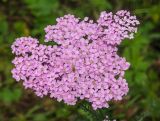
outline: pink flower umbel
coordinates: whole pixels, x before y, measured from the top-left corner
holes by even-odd
[[[108,102],[112,100],[121,100],[123,96],[127,94],[128,90],[128,85],[124,77],[124,71],[128,69],[130,64],[126,60],[126,59],[117,55],[118,48],[117,47],[121,42],[125,38],[133,39],[133,35],[137,30],[136,25],[140,23],[137,21],[135,16],[131,16],[128,11],[121,10],[116,13],[117,14],[102,12],[99,18],[96,23],[86,17],[81,22],[79,18],[76,18],[72,15],[66,15],[57,19],[57,25],[50,25],[45,28],[46,36],[45,34],[46,42],[53,41],[57,43],[57,45],[51,46],[40,44],[38,40],[34,38],[28,37],[23,37],[16,39],[12,46],[12,51],[16,56],[12,63],[16,66],[12,71],[13,76],[17,81],[22,80],[25,88],[29,88],[33,89],[37,96],[44,97],[42,96],[48,95],[52,98],[55,98],[59,101],[63,101],[70,105],[75,105],[78,99],[82,99],[86,100],[92,103],[92,107],[96,110],[98,108],[108,107]]]

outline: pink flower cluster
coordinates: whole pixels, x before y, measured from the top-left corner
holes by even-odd
[[[45,34],[46,42],[53,41],[57,43],[57,45],[51,46],[40,44],[38,40],[34,38],[28,37],[23,37],[16,39],[12,46],[12,51],[16,56],[12,63],[16,66],[12,71],[13,77],[18,81],[23,80],[23,84],[26,88],[30,88],[34,90],[37,96],[42,97],[48,95],[52,98],[55,98],[59,101],[63,101],[70,105],[75,105],[78,99],[84,99],[92,103],[92,107],[96,110],[98,108],[108,107],[108,102],[112,100],[121,100],[123,96],[127,94],[128,90],[128,85],[124,77],[124,71],[128,69],[130,64],[126,60],[126,59],[117,55],[117,47],[121,42],[125,38],[133,39],[133,35],[137,30],[136,25],[139,24],[135,16],[131,16],[128,11],[121,10],[116,13],[117,14],[102,12],[99,18],[96,23],[86,17],[80,21],[80,18],[76,18],[72,15],[66,15],[63,17],[57,18],[57,25],[50,25],[45,28],[46,36]]]

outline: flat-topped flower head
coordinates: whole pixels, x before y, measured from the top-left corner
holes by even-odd
[[[120,57],[117,53],[118,49],[117,47],[121,42],[125,38],[133,39],[133,35],[137,30],[136,25],[140,23],[137,21],[135,16],[131,16],[128,11],[120,10],[116,14],[104,12],[101,13],[99,18],[96,23],[95,23],[87,17],[80,21],[80,19],[75,17],[72,15],[66,15],[62,17],[56,19],[57,23],[56,25],[48,25],[45,29],[46,34],[45,39],[46,42],[53,41],[57,43],[57,45],[46,45],[40,44],[38,40],[34,38],[28,37],[23,37],[16,39],[12,46],[12,51],[16,56],[14,60],[12,61],[15,67],[12,71],[13,77],[18,81],[22,80],[25,88],[33,89],[37,96],[44,97],[42,96],[48,95],[52,98],[62,101],[70,105],[75,105],[78,100],[83,99],[89,101],[92,105],[95,110],[99,108],[109,107],[108,102],[112,100],[121,100],[123,96],[127,94],[128,90],[128,85],[124,77],[125,70],[129,68],[130,64],[126,60],[124,57]]]

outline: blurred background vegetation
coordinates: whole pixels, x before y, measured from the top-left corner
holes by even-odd
[[[109,115],[111,119],[117,119],[117,121],[160,121],[160,0],[0,0],[0,121],[95,121],[101,121],[105,115]],[[48,97],[42,99],[34,95],[32,91],[23,89],[22,83],[18,83],[12,78],[11,71],[13,67],[11,61],[13,58],[10,47],[15,38],[22,36],[30,36],[37,37],[42,42],[44,39],[44,27],[49,24],[54,24],[56,18],[64,15],[70,13],[82,18],[88,16],[96,21],[101,11],[112,11],[114,12],[121,9],[125,9],[130,11],[137,16],[140,23],[138,32],[136,35],[134,40],[127,40],[122,43],[119,48],[120,55],[126,57],[131,64],[130,68],[125,75],[129,84],[130,90],[129,94],[120,102],[110,102],[110,108],[96,111],[97,112],[90,110],[90,105],[83,107],[84,103],[80,102],[75,106],[68,106],[63,103],[60,103]],[[93,119],[93,118],[97,116],[101,117]]]

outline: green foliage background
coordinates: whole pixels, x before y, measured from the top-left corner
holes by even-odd
[[[160,0],[0,0],[0,121],[102,121],[107,114],[112,119],[117,119],[117,121],[160,121]],[[22,36],[31,36],[39,38],[42,43],[44,39],[44,27],[49,24],[54,24],[56,18],[69,13],[74,14],[78,17],[82,17],[88,16],[95,20],[98,18],[100,12],[105,10],[114,12],[121,9],[127,9],[137,16],[140,22],[138,33],[136,35],[134,40],[126,40],[120,45],[119,50],[120,55],[126,57],[131,64],[130,68],[126,73],[126,77],[129,84],[130,90],[129,94],[120,102],[110,102],[110,108],[96,111],[93,111],[88,103],[82,101],[75,106],[68,106],[63,103],[59,103],[54,100],[47,97],[42,99],[34,95],[32,91],[23,89],[22,83],[18,83],[12,78],[11,71],[13,67],[11,61],[13,58],[10,47],[15,38]]]

